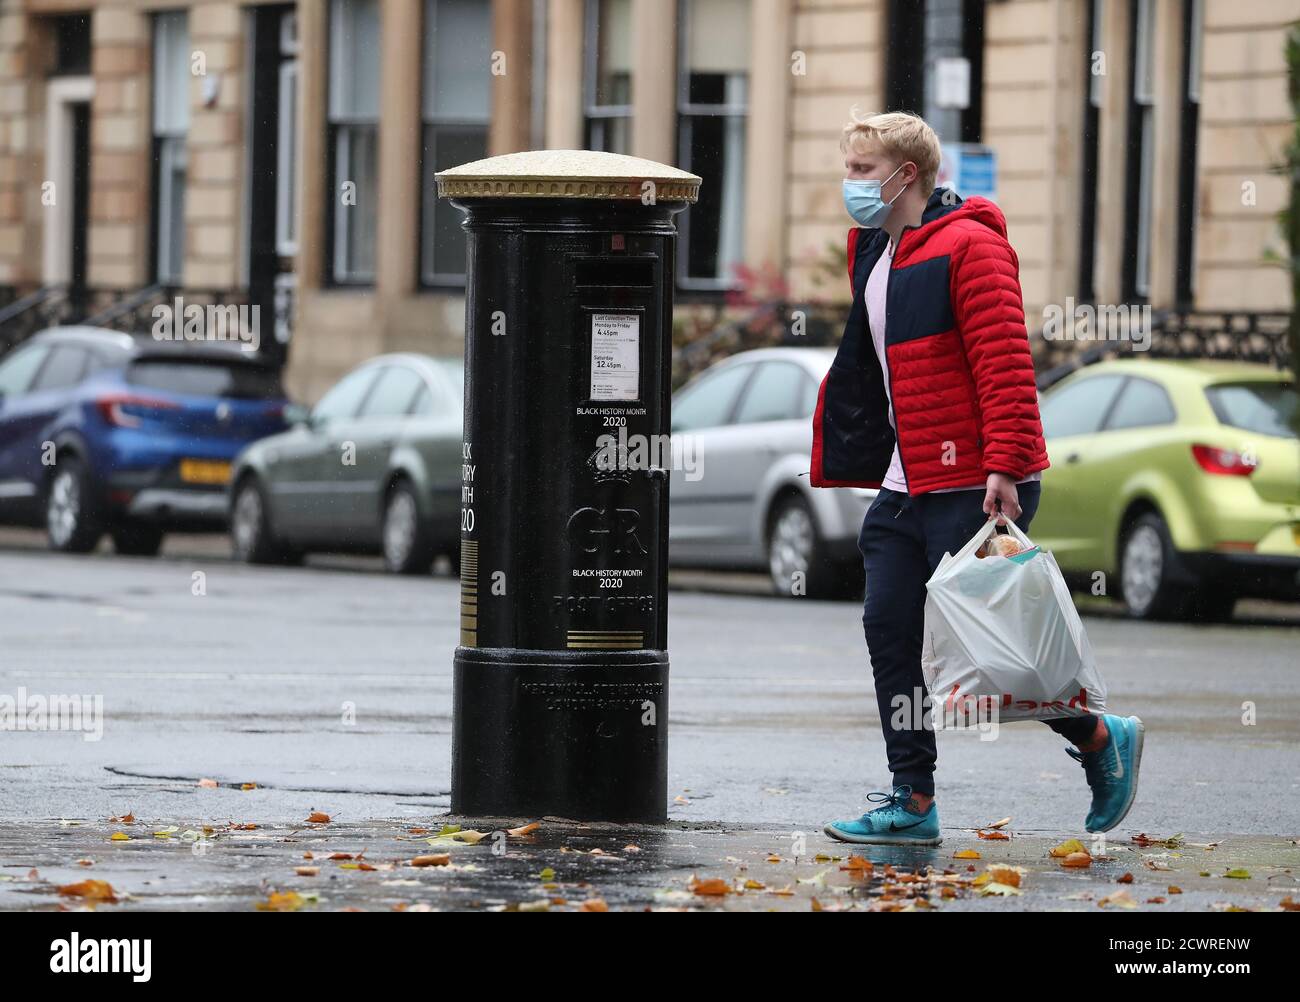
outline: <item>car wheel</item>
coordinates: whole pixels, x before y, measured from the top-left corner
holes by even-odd
[[[803,595],[814,598],[838,598],[862,590],[861,576],[854,567],[831,560],[825,554],[826,546],[820,535],[811,507],[801,496],[789,496],[778,502],[769,523],[767,551],[770,578],[776,594],[784,596]]]
[[[435,555],[428,528],[421,516],[414,488],[408,480],[400,479],[393,485],[386,499],[382,532],[384,563],[389,572],[405,574],[428,573]]]
[[[116,554],[122,555],[145,556],[155,556],[159,551],[164,538],[164,530],[151,526],[128,525],[115,527],[110,532]]]
[[[51,549],[64,552],[85,553],[95,548],[103,534],[103,527],[95,510],[88,468],[78,457],[70,456],[59,462],[50,481],[46,496],[46,526],[48,543]]]
[[[1120,590],[1130,616],[1140,619],[1163,619],[1178,616],[1182,597],[1171,581],[1174,558],[1173,544],[1165,521],[1156,513],[1149,512],[1142,515],[1124,532],[1120,556]]]
[[[264,493],[259,481],[254,476],[248,476],[238,484],[231,507],[230,531],[233,559],[252,564],[293,563],[301,560],[301,553],[282,544],[275,535]]]

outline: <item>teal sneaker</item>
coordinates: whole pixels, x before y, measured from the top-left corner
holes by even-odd
[[[936,802],[932,801],[925,815],[918,815],[904,809],[912,794],[910,785],[900,785],[892,793],[876,792],[868,794],[868,801],[884,800],[884,804],[853,820],[831,821],[824,826],[825,835],[840,841],[864,844],[899,845],[907,844],[926,845],[937,845],[941,843],[939,819]]]
[[[1139,768],[1143,745],[1144,726],[1137,716],[1124,717],[1110,714],[1102,714],[1109,733],[1109,743],[1096,752],[1082,752],[1067,746],[1066,752],[1083,766],[1093,796],[1090,810],[1085,821],[1086,830],[1092,832],[1106,832],[1117,826],[1129,812],[1137,792]]]

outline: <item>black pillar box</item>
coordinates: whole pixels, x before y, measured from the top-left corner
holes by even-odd
[[[666,820],[668,679],[666,599],[671,332],[676,214],[696,199],[700,178],[652,161],[591,151],[539,151],[490,158],[437,174],[438,191],[466,214],[467,256],[465,410],[461,520],[461,637],[454,659],[452,809],[455,814],[501,817],[559,816],[584,820],[662,822]]]

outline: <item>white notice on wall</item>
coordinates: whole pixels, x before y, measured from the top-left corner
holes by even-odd
[[[590,400],[639,400],[639,338],[640,316],[635,314],[592,314],[590,385]]]

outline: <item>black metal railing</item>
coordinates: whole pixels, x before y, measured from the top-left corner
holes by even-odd
[[[187,306],[241,306],[249,304],[247,289],[192,289],[154,284],[133,289],[75,289],[62,285],[47,286],[17,298],[0,309],[0,355],[37,333],[51,327],[81,324],[117,330],[133,334],[149,334],[154,326],[157,307],[172,307],[179,298]]]
[[[1040,389],[1045,389],[1080,367],[1106,358],[1123,356],[1186,359],[1215,359],[1262,363],[1284,369],[1292,365],[1289,335],[1290,313],[1263,312],[1152,310],[1145,314],[1135,307],[1118,307],[1126,311],[1116,323],[1112,312],[1106,320],[1078,321],[1063,331],[1059,325],[1030,334]],[[1115,309],[1102,307],[1101,312]]]

